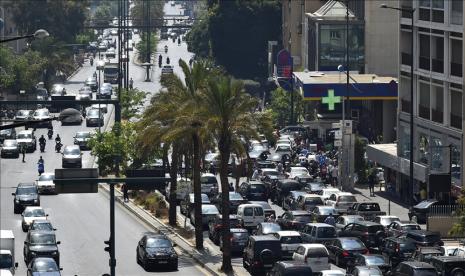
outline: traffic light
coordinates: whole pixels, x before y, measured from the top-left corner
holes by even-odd
[[[111,249],[110,250],[111,245],[110,247],[111,243],[110,240],[108,240],[103,242],[107,245],[109,245],[105,247],[104,250],[105,251],[110,253]]]

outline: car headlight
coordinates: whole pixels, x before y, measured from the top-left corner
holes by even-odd
[[[15,203],[19,203],[19,199],[15,199]]]
[[[34,203],[38,203],[38,199],[34,199]]]
[[[52,254],[53,255],[57,255],[59,253],[57,251],[53,251]]]
[[[172,253],[170,256],[170,258],[177,258],[177,254],[176,253]]]
[[[30,254],[33,256],[35,256],[37,253],[33,251],[30,251]]]

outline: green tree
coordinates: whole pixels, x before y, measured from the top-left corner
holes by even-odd
[[[462,208],[458,208],[453,215],[455,215],[458,219],[458,221],[452,225],[450,232],[449,230],[449,235],[455,237],[463,237],[465,234],[465,210]],[[465,190],[463,189],[462,188],[461,194],[457,200],[456,204],[460,206],[465,206]]]
[[[162,22],[164,13],[163,12],[165,1],[160,1],[134,0],[133,5],[131,9],[131,15],[133,19],[132,21],[134,26],[144,26],[147,18],[146,16],[147,10],[147,3],[150,8],[150,19],[151,24],[156,25],[157,23],[161,25],[160,23]]]
[[[210,44],[209,27],[209,23],[207,13],[204,13],[196,22],[186,36],[186,40],[188,45],[188,51],[195,53],[198,57],[207,58],[210,56]]]
[[[94,25],[99,26],[108,26],[108,25],[112,19],[111,10],[110,6],[106,3],[108,2],[104,2],[96,8],[94,13],[92,17],[92,21]]]
[[[147,48],[147,37],[146,33],[142,33],[141,40],[136,44],[136,48],[138,53],[138,61],[141,62],[145,62],[147,59],[148,48],[150,50],[150,54],[153,55],[156,51],[157,46],[158,42],[158,38],[155,34],[151,33],[150,40],[150,44]]]
[[[146,92],[138,90],[137,88],[133,89],[122,89],[120,94],[120,98],[121,114],[123,120],[127,120],[131,118],[138,118],[138,111],[143,103],[144,100],[147,94]]]
[[[252,112],[257,105],[257,101],[243,91],[243,84],[226,76],[220,76],[208,79],[208,84],[201,96],[201,117],[205,118],[204,123],[207,129],[211,130],[217,142],[220,155],[220,173],[222,196],[221,208],[222,214],[222,224],[224,227],[222,232],[223,252],[223,257],[222,270],[227,273],[232,272],[231,257],[230,226],[229,215],[229,197],[228,166],[231,150],[238,151],[237,147],[244,146],[240,141],[243,137],[247,138],[258,137],[257,128],[257,120]]]
[[[30,91],[34,86],[37,82],[41,80],[43,75],[43,71],[46,67],[46,60],[38,52],[34,51],[26,51],[25,53],[16,57],[14,66],[15,76],[15,83],[14,87],[16,91],[23,90]]]
[[[289,92],[281,88],[277,88],[276,90],[272,91],[271,98],[271,102],[269,108],[271,110],[274,122],[280,127],[283,127],[290,123],[290,120],[291,96]],[[302,115],[303,111],[303,103],[302,96],[294,90],[294,119],[298,118]]]
[[[16,57],[15,56],[12,50],[6,47],[0,47],[0,89],[6,89],[11,88],[15,81],[14,65],[15,63],[14,61]]]

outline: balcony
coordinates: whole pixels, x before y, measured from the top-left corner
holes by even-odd
[[[458,63],[455,63],[451,62],[450,67],[451,65],[450,69],[451,71],[451,75],[455,76],[462,77],[462,64]]]
[[[401,55],[401,60],[402,64],[406,65],[411,66],[411,61],[412,55],[410,53],[406,53],[402,52]]]
[[[419,117],[430,120],[430,111],[429,107],[421,106],[420,104],[419,109]]]
[[[430,68],[430,58],[428,57],[424,57],[420,56],[419,59],[419,68],[421,69],[428,70],[429,72]]]
[[[407,100],[403,99],[401,99],[401,111],[408,113],[410,113],[411,108],[410,107],[411,102]]]
[[[432,121],[440,123],[443,123],[443,112],[440,110],[432,109]]]
[[[444,71],[444,61],[439,59],[432,59],[432,71],[440,73],[443,73]]]
[[[450,122],[451,126],[458,129],[462,129],[462,118],[461,116],[457,116],[453,114],[451,114],[450,117]]]

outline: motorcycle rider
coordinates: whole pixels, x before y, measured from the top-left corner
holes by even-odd
[[[38,169],[39,177],[44,171],[44,161],[41,155],[40,157],[37,164],[38,164]]]
[[[41,137],[39,139],[39,145],[46,145],[46,140],[44,136],[45,135],[41,135]]]
[[[160,54],[158,60],[159,66],[161,69],[162,65],[162,55]]]
[[[59,135],[58,133],[55,139],[56,144],[57,143],[61,142],[61,137]]]
[[[53,135],[53,126],[50,126],[48,129],[48,133],[47,134],[49,139],[52,139]]]
[[[93,57],[90,57],[90,65],[93,66]]]
[[[170,64],[170,60],[169,57],[167,57],[166,62],[166,64]]]

